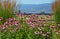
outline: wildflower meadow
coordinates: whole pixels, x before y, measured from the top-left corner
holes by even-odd
[[[14,13],[15,2],[14,1],[12,2],[8,1],[6,2],[5,0],[3,5],[5,6],[2,6],[2,1],[0,0],[1,1],[0,4],[0,39],[60,39],[60,9],[56,9],[56,12],[55,10],[53,14],[47,14],[49,15],[42,14],[40,15],[36,14],[26,15],[22,13],[16,13],[18,12]]]
[[[54,20],[54,15],[49,14],[51,15],[43,15],[45,14],[41,15],[34,14],[30,15],[18,14],[17,15],[16,13],[14,18],[7,18],[5,22],[3,23],[2,23],[4,18],[0,17],[0,25],[1,23],[0,28],[0,38],[3,39],[60,39],[59,33],[60,35],[60,30],[57,29],[60,27],[60,25],[59,23],[57,27],[56,24],[56,22]]]

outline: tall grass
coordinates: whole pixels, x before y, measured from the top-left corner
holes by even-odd
[[[55,14],[55,19],[56,23],[60,23],[60,8],[59,8],[55,11],[54,16]]]
[[[0,7],[0,17],[2,17],[4,21],[3,22],[8,18],[13,18],[15,16],[13,12],[13,9],[12,8],[8,10],[9,9],[4,9]]]

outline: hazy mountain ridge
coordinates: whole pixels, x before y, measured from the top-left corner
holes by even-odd
[[[52,13],[52,8],[51,10],[52,4],[50,3],[47,3],[43,4],[37,4],[39,5],[35,4],[37,5],[33,4],[29,4],[19,5],[16,6],[18,10],[21,10],[21,12],[32,13],[40,13],[43,9],[45,12],[46,13]]]

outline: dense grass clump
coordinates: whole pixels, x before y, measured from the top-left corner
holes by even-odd
[[[60,23],[60,8],[59,8],[55,11],[54,16],[55,14],[55,19],[56,23]]]
[[[8,10],[9,9],[4,9],[0,7],[0,17],[4,18],[3,19],[3,21],[4,23],[7,18],[12,18],[16,15],[14,15],[13,10],[12,8]]]

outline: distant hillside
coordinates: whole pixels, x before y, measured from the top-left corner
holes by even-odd
[[[21,12],[32,13],[40,13],[43,9],[45,12],[46,13],[52,13],[52,9],[51,8],[52,4],[50,3],[44,3],[46,4],[42,4],[36,5],[30,4],[18,5],[16,6],[18,10],[21,10]]]

